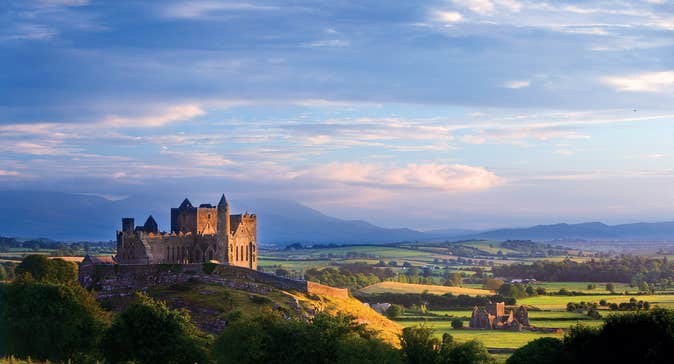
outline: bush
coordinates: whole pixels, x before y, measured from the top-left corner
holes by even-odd
[[[19,279],[8,285],[0,285],[0,351],[20,357],[30,357],[37,360],[64,361],[69,360],[80,361],[95,356],[100,340],[109,321],[108,314],[102,310],[92,295],[81,286],[58,283],[26,281]]]
[[[489,278],[485,280],[484,287],[486,289],[496,291],[504,284],[503,280]]]
[[[271,299],[270,299],[267,297],[256,295],[251,295],[250,298],[251,302],[252,302],[259,305],[272,303]]]
[[[24,275],[28,274],[37,281],[69,283],[76,282],[78,274],[76,264],[59,259],[50,259],[43,255],[28,255],[23,260],[15,269],[15,275]]]
[[[451,320],[451,325],[453,329],[459,329],[463,328],[463,322],[462,320],[458,318],[455,318]]]
[[[506,364],[521,364],[538,363],[559,364],[566,363],[565,354],[564,343],[560,340],[556,338],[538,338],[519,348],[507,359]]]
[[[389,318],[393,319],[399,317],[404,314],[404,308],[402,305],[392,304],[391,305],[385,312],[386,316]]]
[[[217,363],[371,363],[399,363],[398,354],[394,348],[378,339],[364,325],[356,323],[353,317],[339,314],[335,317],[321,312],[309,322],[285,319],[278,315],[270,313],[250,320],[240,320],[229,324],[215,342],[213,349],[213,357]]]
[[[115,363],[132,361],[138,364],[151,363],[186,363],[205,362],[207,358],[205,348],[207,337],[202,337],[194,325],[190,321],[189,313],[185,310],[170,310],[164,302],[154,300],[143,294],[137,294],[137,301],[132,304],[115,319],[111,327],[107,330],[103,341],[102,350],[105,358],[108,362]]]

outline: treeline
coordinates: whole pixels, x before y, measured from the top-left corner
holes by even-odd
[[[115,248],[115,242],[77,242],[67,243],[46,239],[41,239],[19,240],[15,238],[5,237],[0,236],[0,252],[7,252],[12,248],[20,248],[33,250],[37,251],[43,249],[56,250],[64,253],[61,255],[73,255],[77,253],[93,251],[98,251],[102,249],[110,250]]]
[[[379,268],[366,264],[356,264],[351,264],[343,265],[337,268],[329,267],[320,269],[314,268],[308,269],[305,273],[305,280],[312,281],[340,288],[347,288],[354,290],[376,283],[394,278],[396,275],[391,268]]]
[[[671,282],[674,278],[674,265],[665,258],[660,259],[626,255],[617,258],[602,260],[591,260],[587,262],[576,262],[569,259],[560,262],[542,261],[537,261],[532,264],[516,264],[497,266],[492,269],[495,276],[513,278],[532,278],[545,281],[580,281],[603,282],[615,282],[632,283],[635,276],[646,282],[653,283]]]
[[[482,296],[454,295],[450,293],[439,295],[427,293],[380,293],[378,294],[363,294],[355,296],[360,300],[369,303],[378,303],[385,302],[405,306],[403,307],[425,306],[429,309],[434,310],[463,309],[471,308],[477,305],[485,305],[491,302],[497,302],[506,301],[507,304],[515,304],[516,300],[508,297],[494,296]]]

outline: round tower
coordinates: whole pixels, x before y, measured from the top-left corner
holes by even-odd
[[[218,233],[228,236],[231,232],[230,217],[230,207],[228,203],[224,194],[223,193],[217,207],[218,212],[218,216],[217,229]]]

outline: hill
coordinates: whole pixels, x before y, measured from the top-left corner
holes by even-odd
[[[334,315],[341,312],[355,317],[358,322],[366,324],[372,329],[379,331],[379,337],[395,346],[399,345],[398,336],[401,332],[401,326],[383,316],[353,297],[341,298],[318,293],[308,294],[295,291],[286,291],[258,282],[254,283],[244,280],[230,279],[227,286],[195,280],[176,284],[151,287],[148,292],[152,297],[165,301],[170,307],[187,309],[190,313],[191,319],[201,330],[215,335],[223,330],[227,322],[234,320],[248,320],[254,317],[276,311],[289,318],[306,319],[319,312],[326,312]],[[102,299],[108,307],[112,306],[119,311],[133,300],[130,295],[118,295]]]
[[[464,294],[472,296],[485,295],[492,295],[495,293],[488,290],[459,287],[455,287],[431,285],[413,284],[385,281],[386,282],[381,282],[362,288],[359,291],[366,294],[389,293],[422,293],[426,291],[432,294],[436,294],[440,295],[448,293],[456,295]]]
[[[61,240],[99,240],[106,241],[115,239],[115,231],[120,228],[121,217],[135,217],[138,223],[143,223],[148,215],[152,214],[163,229],[167,229],[170,221],[170,207],[176,207],[185,196],[175,196],[171,199],[164,196],[160,198],[148,196],[140,197],[133,196],[122,200],[113,201],[97,196],[40,191],[0,191],[0,236],[31,238],[43,237]],[[279,200],[260,200],[240,201],[234,200],[232,212],[249,211],[258,214],[258,238],[261,244],[282,245],[298,242],[303,243],[379,243],[417,240],[426,237],[423,233],[408,229],[389,229],[376,226],[364,221],[339,219],[325,214],[295,202]]]
[[[653,240],[674,240],[674,222],[636,223],[616,225],[609,225],[599,222],[588,222],[590,223],[568,224],[564,223],[549,225],[540,225],[524,228],[499,229],[466,236],[464,238],[508,240],[522,239],[543,240],[582,239],[591,240],[624,240],[628,241]]]

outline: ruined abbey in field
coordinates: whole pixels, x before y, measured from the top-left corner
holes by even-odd
[[[196,208],[186,198],[179,207],[171,209],[171,232],[161,232],[154,218],[150,216],[143,226],[136,227],[133,218],[122,218],[122,230],[117,232],[117,254],[114,260],[119,264],[179,264],[202,263],[213,261],[229,265],[257,269],[257,223],[255,214],[230,214],[230,207],[223,193],[217,207],[205,203]]]

